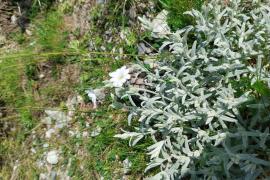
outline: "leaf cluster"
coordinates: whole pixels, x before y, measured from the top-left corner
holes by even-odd
[[[124,139],[130,139],[130,145],[135,145],[146,136],[152,137],[154,143],[147,148],[150,161],[145,171],[158,167],[161,171],[151,179],[177,179],[185,177],[192,179],[247,179],[266,178],[270,168],[269,156],[270,135],[269,137],[270,103],[269,93],[270,88],[269,67],[270,29],[270,4],[256,0],[245,2],[238,0],[234,0],[227,4],[217,1],[212,1],[202,6],[201,11],[193,10],[186,13],[194,18],[195,24],[176,31],[167,36],[160,49],[160,53],[169,52],[172,56],[168,56],[158,60],[154,69],[148,69],[142,64],[133,65],[137,70],[146,73],[147,89],[131,87],[125,89],[122,98],[128,98],[131,112],[129,118],[129,123],[134,115],[141,124],[132,132],[125,131],[123,134],[115,136]],[[141,99],[139,104],[135,102],[134,97]]]

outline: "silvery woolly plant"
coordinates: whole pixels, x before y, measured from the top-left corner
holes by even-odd
[[[160,169],[159,173],[148,179],[181,179],[185,177],[189,179],[252,179],[269,177],[270,163],[270,138],[269,134],[270,112],[270,73],[269,61],[270,37],[270,7],[269,3],[257,0],[249,1],[232,0],[225,4],[224,1],[213,0],[202,7],[201,11],[194,10],[185,13],[194,17],[195,24],[168,34],[161,38],[164,42],[160,49],[160,54],[167,52],[165,56],[157,60],[154,69],[139,63],[134,65],[137,71],[145,73],[146,88],[138,88],[131,86],[116,89],[118,94],[122,94],[120,98],[127,99],[126,104],[131,111],[128,120],[130,125],[132,118],[140,123],[140,127],[135,127],[133,132],[125,131],[115,137],[126,139],[130,139],[130,145],[134,146],[145,137],[151,137],[153,144],[147,148],[150,161],[145,171],[155,168]],[[150,20],[141,18],[144,27],[153,31]]]

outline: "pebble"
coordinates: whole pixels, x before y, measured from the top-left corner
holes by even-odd
[[[88,137],[89,135],[89,133],[85,131],[82,133],[83,138],[84,137]]]
[[[43,148],[48,148],[49,146],[48,142],[47,144],[46,142],[44,145],[43,143]]]
[[[47,158],[46,159],[48,163],[54,165],[58,163],[58,151],[54,150],[53,150],[49,152],[48,151]]]
[[[31,148],[31,151],[34,155],[36,152],[37,151],[33,148]]]
[[[51,139],[52,134],[55,133],[55,129],[50,129],[46,131],[45,136],[45,137],[49,139],[50,137]]]
[[[105,0],[96,0],[96,3],[99,4],[104,4],[105,2]]]
[[[93,130],[91,134],[91,137],[95,137],[99,135],[102,129],[99,127],[95,127],[97,128]]]

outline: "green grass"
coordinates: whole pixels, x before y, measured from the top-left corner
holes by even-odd
[[[133,178],[140,176],[142,176],[142,172],[143,172],[146,165],[147,159],[145,153],[146,147],[150,144],[146,142],[141,145],[134,148],[128,146],[128,142],[126,141],[123,142],[113,137],[115,134],[120,133],[119,131],[120,127],[124,128],[126,123],[122,120],[126,119],[126,117],[115,113],[121,113],[114,110],[101,109],[94,115],[96,116],[94,126],[98,126],[102,128],[101,134],[98,136],[90,139],[87,145],[87,149],[91,157],[91,161],[89,161],[87,165],[93,170],[103,175],[105,179],[112,179],[112,174],[118,174],[118,179],[123,175],[121,162],[123,162],[127,157],[132,163],[131,174]]]
[[[0,65],[0,100],[4,102],[9,112],[7,118],[12,120],[17,128],[14,133],[1,142],[1,149],[0,153],[4,163],[1,169],[0,176],[9,179],[11,176],[14,163],[18,159],[20,165],[17,173],[20,179],[35,179],[44,170],[37,168],[36,160],[41,158],[44,150],[41,146],[44,142],[41,137],[34,141],[31,134],[34,130],[39,135],[45,134],[43,128],[39,123],[45,107],[60,107],[66,100],[68,95],[77,91],[84,95],[84,91],[90,87],[95,88],[103,86],[103,81],[108,78],[108,72],[116,69],[123,65],[124,61],[114,61],[111,55],[93,55],[93,59],[91,58],[84,62],[84,57],[80,55],[67,56],[60,53],[64,51],[67,52],[77,50],[84,50],[84,47],[77,46],[72,49],[68,49],[67,33],[60,14],[54,11],[48,11],[44,17],[39,17],[37,20],[33,21],[34,25],[33,36],[29,37],[19,33],[12,36],[13,40],[19,42],[21,50],[10,54],[3,54]],[[102,130],[101,134],[95,138],[84,139],[80,138],[69,137],[65,131],[60,132],[61,138],[49,142],[53,147],[62,149],[64,158],[59,164],[63,164],[68,165],[68,160],[71,159],[71,164],[68,173],[76,179],[84,179],[80,176],[84,173],[84,178],[93,177],[93,172],[102,175],[108,179],[114,176],[114,172],[121,176],[121,163],[126,157],[130,157],[130,159],[134,165],[131,173],[131,177],[135,177],[142,172],[145,164],[145,148],[138,149],[138,154],[128,146],[128,143],[123,143],[113,137],[119,130],[121,126],[125,124],[125,113],[106,108],[110,105],[110,100],[107,100],[104,106],[94,113],[89,113],[89,117],[95,119],[91,127],[101,126]],[[80,84],[65,82],[58,82],[61,75],[61,70],[67,66],[74,64],[78,64],[81,68]],[[45,75],[51,78],[49,78],[46,86],[42,86],[42,80],[38,78],[42,70],[40,62],[45,63],[51,69],[51,73]],[[78,112],[78,116],[82,118],[73,124],[74,127],[79,126],[81,131],[83,130],[92,131],[84,126],[85,117],[80,116],[80,112]],[[29,156],[29,151],[31,147],[37,148],[37,153]],[[78,150],[85,150],[86,155],[78,155]],[[119,114],[124,114],[124,116],[113,118]],[[80,169],[80,166],[84,166],[85,170]],[[119,162],[115,161],[119,155]],[[97,38],[97,42],[102,40]],[[6,122],[4,118],[1,122]],[[34,42],[34,45],[28,45]]]
[[[37,45],[41,46],[39,48],[43,50],[44,51],[63,51],[65,47],[66,49],[67,43],[67,32],[65,29],[63,22],[63,18],[61,14],[55,11],[51,11],[46,14],[44,20],[39,20],[35,22],[37,27],[36,29],[35,38],[37,42]]]
[[[183,13],[190,10],[195,9],[200,10],[201,7],[205,0],[160,0],[161,4],[162,4],[162,8],[164,8],[169,11],[168,17],[168,21],[167,19],[169,26],[173,29],[171,30],[176,30],[180,28],[182,28],[193,23],[193,19],[188,15],[184,15]]]
[[[9,115],[0,122],[13,121],[17,129],[0,143],[0,154],[3,158],[4,166],[1,167],[0,177],[10,178],[15,161],[19,160],[19,168],[18,175],[19,179],[35,179],[44,169],[37,168],[36,162],[46,150],[41,146],[46,142],[40,137],[44,132],[44,127],[40,125],[40,120],[44,114],[44,108],[51,107],[62,109],[67,98],[70,94],[79,93],[84,97],[85,101],[89,101],[85,94],[85,89],[102,87],[110,72],[135,59],[134,56],[127,56],[115,61],[115,56],[100,50],[100,46],[105,46],[106,50],[110,51],[114,48],[123,48],[124,53],[135,55],[137,51],[136,44],[141,41],[150,37],[150,33],[139,34],[137,27],[129,27],[128,20],[123,14],[123,9],[127,10],[136,1],[128,1],[126,3],[114,0],[105,5],[106,11],[100,7],[94,8],[90,15],[92,20],[90,32],[76,41],[69,42],[67,34],[74,33],[75,37],[77,32],[70,32],[65,26],[63,19],[64,14],[52,9],[37,14],[39,10],[36,4],[32,10],[33,22],[33,36],[29,37],[19,33],[11,35],[12,39],[19,44],[20,50],[9,54],[3,54],[0,65],[0,101],[4,103]],[[81,137],[70,137],[66,129],[59,132],[60,137],[49,141],[51,148],[62,149],[62,158],[56,167],[68,167],[68,174],[74,179],[85,179],[102,176],[106,179],[120,179],[123,174],[122,169],[122,163],[127,157],[132,164],[131,171],[127,178],[132,179],[138,179],[142,176],[149,158],[146,154],[146,149],[151,143],[149,139],[145,139],[135,147],[129,147],[128,142],[112,137],[121,132],[120,129],[130,129],[127,125],[127,113],[122,111],[109,108],[112,101],[109,96],[114,91],[109,91],[105,103],[97,109],[83,114],[79,110],[72,124],[72,128],[76,128],[81,132],[86,131],[90,133],[98,126],[102,128],[100,135],[85,139]],[[199,4],[189,4],[185,1],[177,0],[169,0],[165,2],[170,13],[169,22],[172,27],[176,28],[183,25],[184,17],[180,14],[186,9]],[[61,80],[61,71],[71,65],[78,65],[80,73],[78,77],[79,82],[72,82],[68,80]],[[88,57],[84,56],[90,39],[93,40],[98,52]],[[128,33],[128,42],[118,39],[119,25],[121,30],[125,29]],[[113,39],[111,43],[107,43],[104,34],[108,27],[113,27],[112,35]],[[36,154],[29,155],[29,150],[32,146],[38,150]],[[35,131],[38,139],[33,140],[31,134]],[[80,54],[68,55],[68,52],[85,52]],[[45,73],[45,80],[39,78],[40,73]],[[51,0],[43,0],[42,4],[50,4]],[[90,128],[86,127],[86,121],[91,121]],[[44,64],[50,71],[42,70]]]

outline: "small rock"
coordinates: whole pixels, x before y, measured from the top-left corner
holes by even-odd
[[[138,47],[138,51],[139,55],[148,54],[152,52],[152,49],[148,47],[145,47],[147,46],[143,43],[140,43],[136,46]]]
[[[32,36],[32,32],[28,29],[26,29],[25,32],[28,36]]]
[[[90,134],[86,131],[85,130],[82,134],[83,137],[88,137],[89,135]]]
[[[99,88],[101,89],[95,89],[94,91],[95,95],[96,93],[97,99],[99,102],[103,102],[104,101],[106,96],[105,91],[105,89],[103,88]]]
[[[51,171],[50,174],[50,180],[56,180],[57,174],[55,171]]]
[[[46,142],[44,145],[43,143],[43,148],[48,148],[49,146],[48,142],[47,144]]]
[[[102,49],[100,50],[106,51],[106,47],[104,46],[99,47]]]
[[[34,155],[36,152],[37,151],[33,148],[31,148],[31,151]]]
[[[48,163],[54,165],[58,163],[58,151],[54,150],[53,150],[49,152],[48,151],[47,158],[46,159]]]
[[[131,84],[135,84],[136,80],[136,77],[132,78],[131,78],[130,82]]]
[[[42,173],[39,175],[39,180],[47,180],[48,178],[46,174]]]
[[[71,137],[75,136],[75,132],[70,130],[69,132],[68,130],[68,132]]]
[[[50,129],[45,132],[45,137],[49,139],[50,137],[51,139],[52,134],[56,133],[55,132],[55,129],[51,129],[53,128]]]
[[[145,83],[144,84],[144,79],[143,79],[139,78],[141,79],[137,79],[135,83],[135,84],[140,85],[144,85]]]
[[[66,104],[67,107],[69,111],[68,112],[68,116],[70,117],[74,116],[76,108],[79,104],[83,104],[83,99],[80,95],[76,95],[74,96],[69,96],[67,101]]]
[[[17,19],[16,15],[12,15],[11,18],[11,23],[13,24],[17,24]]]
[[[42,79],[46,76],[43,74],[41,74],[38,76],[40,80],[41,79]]]
[[[132,164],[127,157],[123,162],[123,167],[124,173],[125,175],[129,173],[130,171],[130,167],[131,169]]]
[[[42,119],[41,122],[46,125],[51,125],[52,123],[52,119],[50,117],[46,117]]]
[[[1,35],[0,33],[0,45],[4,45],[6,42],[6,37]],[[0,30],[1,32],[1,28]]]
[[[105,0],[96,0],[96,3],[99,4],[104,4],[105,2]]]
[[[133,6],[129,9],[129,17],[134,20],[134,18],[135,20],[137,16],[136,12],[136,8],[137,7]]]
[[[78,131],[76,131],[76,138],[80,138],[81,136],[80,132]]]
[[[87,94],[89,98],[92,102],[93,104],[93,108],[97,108],[97,103],[98,105],[97,101],[98,102],[102,103],[104,100],[106,95],[105,93],[105,89],[101,88],[100,89],[96,89],[92,90],[90,89],[84,92],[88,93]]]
[[[123,47],[119,48],[119,54],[122,56],[124,52],[123,48],[121,48]]]
[[[102,129],[98,126],[99,127],[95,127],[97,128],[93,130],[91,134],[91,137],[95,137],[99,135]]]
[[[45,110],[45,112],[48,116],[49,117],[52,119],[53,119],[57,122],[56,123],[55,127],[60,129],[66,126],[67,126],[68,122],[71,121],[72,118],[69,116],[67,116],[65,112],[53,110]]]

